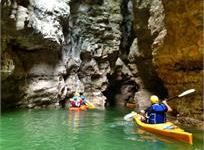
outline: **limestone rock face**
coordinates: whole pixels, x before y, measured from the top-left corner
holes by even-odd
[[[203,13],[201,0],[192,1],[176,0],[88,0],[81,1],[75,0],[49,0],[49,3],[44,0],[5,0],[1,2],[2,13],[1,24],[2,29],[1,48],[1,52],[2,108],[12,107],[27,107],[31,108],[46,107],[50,105],[62,103],[73,96],[74,91],[83,92],[85,96],[99,108],[103,108],[106,101],[106,97],[117,100],[121,104],[133,98],[137,103],[139,109],[144,109],[150,104],[148,99],[151,94],[157,94],[160,98],[164,98],[174,96],[188,89],[195,88],[197,94],[172,101],[171,105],[175,110],[182,122],[185,122],[185,118],[191,117],[203,121],[202,94],[203,48],[202,34],[203,36]]]
[[[122,20],[122,16],[120,10],[121,1],[110,1],[106,0],[102,1],[75,1],[69,2],[69,0],[52,0],[48,3],[43,0],[27,1],[29,0],[17,1],[6,0],[1,2],[3,11],[2,18],[2,60],[1,64],[2,84],[2,108],[6,108],[12,106],[35,108],[47,106],[53,103],[58,103],[72,96],[75,91],[82,92],[99,107],[104,108],[105,98],[102,92],[107,88],[108,82],[107,75],[113,67],[118,56],[121,36],[120,28],[120,24]]]
[[[119,52],[120,40],[121,39],[120,24],[122,21],[122,17],[120,13],[120,7],[121,1],[110,1],[106,0],[100,1],[93,1],[89,0],[83,1],[77,1],[73,0],[70,4],[71,12],[68,25],[65,29],[66,33],[66,39],[64,45],[64,52],[63,59],[68,65],[66,66],[67,70],[67,76],[64,77],[67,82],[67,86],[70,86],[70,81],[75,82],[78,86],[77,90],[73,85],[71,89],[76,89],[77,91],[84,92],[85,96],[89,97],[91,102],[94,98],[94,102],[98,107],[103,107],[106,99],[103,95],[102,91],[106,90],[108,83],[107,75],[113,67],[117,58]],[[73,75],[76,77],[72,80],[68,79]],[[75,62],[75,65],[72,63]],[[72,70],[70,73],[70,69]]]
[[[173,108],[177,110],[181,116],[188,116],[192,117],[196,119],[203,120],[203,110],[202,91],[203,58],[203,15],[203,1],[200,0],[196,1],[171,1],[163,0],[165,17],[164,21],[165,25],[165,29],[157,30],[158,34],[153,43],[153,60],[160,78],[164,81],[165,86],[168,90],[170,96],[176,95],[188,89],[192,88],[196,89],[196,93],[192,96],[188,96],[181,99],[176,100],[172,102]],[[155,31],[151,27],[151,32]]]
[[[148,107],[150,103],[149,102],[149,98],[152,94],[156,94],[161,98],[165,98],[167,95],[167,91],[163,84],[162,80],[159,78],[154,65],[152,61],[153,57],[152,52],[153,52],[152,45],[156,35],[164,28],[164,22],[163,20],[165,15],[164,12],[164,8],[162,2],[159,0],[148,0],[144,1],[138,0],[133,1],[134,22],[133,27],[136,37],[133,41],[129,51],[128,58],[129,62],[128,65],[135,78],[136,83],[140,86],[139,87],[138,91],[135,95],[135,99],[138,104],[139,109],[144,109]]]
[[[59,77],[66,72],[65,64],[61,59],[61,49],[64,37],[61,20],[66,20],[69,15],[69,8],[68,1],[61,1],[53,0],[49,2],[49,4],[41,0],[31,1],[26,0],[20,1],[12,1],[8,0],[1,2],[2,14],[1,22],[2,32],[1,64],[2,86],[2,109],[9,107],[15,107],[15,106],[32,108],[42,106],[47,106],[58,101],[57,95],[59,94],[58,90]]]
[[[203,58],[203,44],[202,40],[203,32],[203,7],[202,0],[194,1],[180,1],[158,0],[145,1],[135,0],[133,1],[134,11],[134,29],[137,37],[132,44],[129,55],[130,67],[134,72],[135,75],[139,76],[138,83],[143,82],[143,86],[139,89],[142,91],[148,90],[152,93],[157,93],[166,91],[167,93],[163,95],[169,97],[177,95],[184,91],[193,88],[197,90],[195,94],[171,101],[170,104],[178,115],[182,122],[185,122],[185,118],[191,117],[199,120],[203,120],[202,89]],[[197,120],[188,124],[198,125]],[[160,85],[164,85],[163,89],[157,87]],[[145,106],[146,101],[143,106],[140,102],[141,107]],[[151,88],[158,88],[155,91]],[[185,123],[188,123],[187,119]]]

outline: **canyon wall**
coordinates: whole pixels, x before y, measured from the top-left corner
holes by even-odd
[[[135,62],[137,68],[141,68],[139,72],[140,74],[148,72],[147,76],[151,75],[152,72],[159,78],[167,91],[166,93],[169,97],[178,95],[184,91],[192,88],[196,90],[195,94],[181,98],[169,102],[178,118],[179,121],[199,126],[198,120],[203,120],[203,108],[202,91],[203,79],[202,81],[203,73],[203,3],[201,0],[195,1],[188,1],[182,0],[178,1],[160,0],[144,1],[138,0],[134,0],[134,29],[137,34],[137,37],[134,41],[132,46],[135,47],[130,56],[131,61]],[[151,77],[143,77],[144,85],[148,85],[147,79]],[[148,64],[148,67],[143,67],[139,64]],[[156,88],[158,88],[157,83],[151,84]],[[152,71],[145,71],[149,68],[152,68]]]
[[[72,97],[75,91],[84,92],[88,99],[93,100],[96,106],[103,109],[106,98],[102,92],[106,90],[108,83],[107,75],[114,67],[118,57],[121,35],[120,28],[120,24],[122,20],[122,16],[120,10],[121,1],[110,1],[106,0],[102,1],[94,0],[96,1],[87,0],[85,1],[53,0],[48,3],[42,0],[30,1],[26,0],[14,1],[6,0],[1,2],[2,10],[2,20],[1,24],[2,28],[1,70],[2,80],[2,108],[15,107],[27,107],[31,108],[46,107],[52,104],[59,105],[59,103],[64,104],[67,98]]]
[[[158,95],[161,99],[177,95],[186,90],[192,88],[196,89],[196,93],[190,96],[175,100],[170,102],[179,120],[194,125],[203,120],[202,82],[203,60],[203,10],[202,1],[168,0],[86,0],[82,1],[72,0],[52,0],[47,3],[42,0],[29,1],[29,0],[5,0],[1,1],[2,13],[1,26],[2,30],[1,43],[1,84],[2,108],[19,107],[37,108],[64,105],[67,99],[73,96],[74,91],[82,92],[99,108],[104,108],[104,104],[111,105],[117,104],[122,105],[129,100],[137,102],[137,109],[145,109],[149,104],[149,96],[153,94]]]
[[[196,119],[203,120],[203,101],[202,97],[203,87],[202,88],[203,82],[203,21],[203,0],[193,1],[186,1],[182,0],[178,1],[173,1],[163,0],[165,17],[164,23],[166,29],[160,30],[152,45],[153,49],[153,61],[160,78],[164,81],[165,86],[168,90],[169,95],[172,96],[176,95],[188,89],[194,88],[197,92],[191,96],[187,96],[180,99],[175,100],[170,103],[174,109],[176,109],[179,114],[179,120],[185,120],[190,123],[188,116]],[[182,117],[187,117],[186,119]],[[151,31],[154,32],[154,29]]]
[[[58,83],[58,77],[66,71],[65,66],[61,59],[61,45],[64,40],[63,29],[60,21],[69,16],[69,6],[67,1],[52,1],[48,4],[41,0],[37,1],[32,1],[30,2],[25,0],[17,1],[6,1],[1,1],[2,14],[1,23],[1,33],[2,35],[1,42],[1,102],[2,110],[11,107],[27,107],[31,108],[41,106],[46,106],[53,103],[57,103]]]

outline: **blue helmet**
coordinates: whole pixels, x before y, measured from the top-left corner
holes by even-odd
[[[82,95],[81,97],[83,101],[85,98],[86,97]]]

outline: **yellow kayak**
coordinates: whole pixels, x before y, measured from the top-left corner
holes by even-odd
[[[193,144],[192,141],[192,134],[184,131],[184,130],[180,128],[173,124],[174,123],[169,122],[158,124],[147,124],[143,122],[140,120],[141,116],[142,115],[137,114],[134,116],[134,120],[137,125],[141,128],[152,133],[159,134],[157,135],[162,135],[168,137],[181,141],[191,144]]]

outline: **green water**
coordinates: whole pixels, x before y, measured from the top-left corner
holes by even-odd
[[[1,115],[0,126],[0,149],[3,150],[151,150],[203,150],[203,132],[198,130],[188,130],[193,133],[193,138],[194,145],[189,145],[187,144],[160,138],[152,134],[140,130],[131,122],[127,122],[123,121],[123,116],[129,111],[123,110],[107,110],[103,111],[97,110],[91,110],[83,112],[69,112],[63,109],[54,110],[26,110],[4,113]]]

